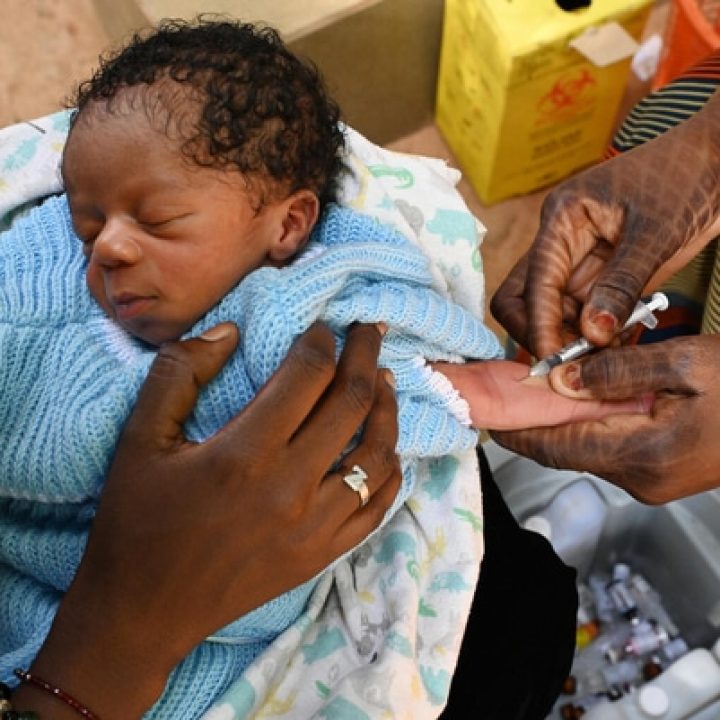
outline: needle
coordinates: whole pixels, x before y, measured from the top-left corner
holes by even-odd
[[[541,360],[531,367],[529,376],[540,376],[547,375],[554,367],[582,356],[589,352],[594,346],[585,338],[579,338],[555,353]],[[623,331],[640,323],[652,330],[657,324],[657,318],[652,314],[654,310],[663,311],[669,306],[668,298],[664,293],[656,292],[648,302],[638,301],[632,313],[622,328]]]

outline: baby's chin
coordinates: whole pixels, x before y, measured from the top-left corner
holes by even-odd
[[[166,343],[176,341],[182,338],[192,326],[191,324],[180,326],[173,323],[154,322],[150,321],[136,322],[118,322],[122,328],[136,339],[149,346],[157,348]]]
[[[126,332],[134,338],[152,347],[158,347],[168,342],[178,340],[190,330],[197,320],[194,318],[186,321],[177,318],[167,319],[159,317],[158,308],[154,307],[153,299],[136,302],[133,307],[123,307],[115,306],[102,294],[90,291],[104,313]]]

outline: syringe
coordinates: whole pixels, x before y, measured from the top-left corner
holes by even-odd
[[[554,367],[582,356],[589,352],[595,346],[582,336],[555,353],[541,360],[530,368],[529,376],[546,376]],[[641,323],[647,328],[652,329],[657,326],[657,319],[652,311],[664,311],[669,305],[668,297],[663,293],[657,291],[648,302],[638,301],[632,313],[624,325],[622,331]]]

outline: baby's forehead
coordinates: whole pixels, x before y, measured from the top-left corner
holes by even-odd
[[[162,77],[149,84],[140,84],[120,87],[107,97],[90,99],[78,109],[72,121],[71,130],[77,125],[91,126],[98,122],[107,123],[117,119],[116,128],[125,124],[140,131],[153,131],[171,140],[180,140],[197,134],[202,108],[202,103],[197,91],[188,85],[177,82],[166,77]]]
[[[234,191],[247,197],[253,206],[258,208],[268,201],[285,194],[286,188],[281,182],[271,180],[261,173],[251,174],[242,172],[233,164],[217,165],[200,162],[183,150],[184,137],[179,135],[177,125],[169,129],[157,113],[148,115],[144,106],[127,98],[121,104],[100,100],[88,102],[74,120],[63,153],[61,172],[66,191],[71,194],[81,189],[86,193],[97,177],[98,169],[105,174],[111,166],[114,170],[122,169],[122,176],[131,176],[141,169],[142,181],[147,189],[160,184],[167,186],[169,180],[183,187],[194,187],[200,176],[213,178],[230,185]]]
[[[182,151],[182,138],[156,115],[148,116],[143,107],[135,104],[111,105],[105,101],[94,101],[85,105],[73,121],[62,156],[61,173],[66,189],[87,185],[87,179],[99,171],[122,168],[127,173],[144,172],[143,167],[158,166],[175,176],[186,175],[189,171],[196,172],[200,169]]]

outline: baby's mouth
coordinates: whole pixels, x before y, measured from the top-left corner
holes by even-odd
[[[127,294],[122,294],[111,299],[111,303],[114,309],[115,314],[118,320],[126,321],[136,317],[144,313],[152,303],[155,298],[147,296],[139,296]]]

